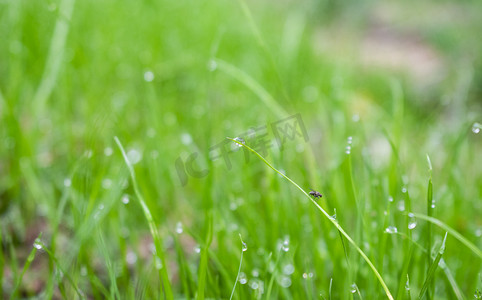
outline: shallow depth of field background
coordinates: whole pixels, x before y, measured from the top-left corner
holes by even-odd
[[[347,232],[371,260],[396,299],[417,299],[427,277],[429,266],[441,248],[445,230],[408,213],[430,214],[462,235],[477,248],[469,249],[449,232],[441,262],[432,277],[424,299],[481,299],[482,283],[482,169],[482,3],[478,1],[222,1],[1,0],[0,5],[0,284],[2,298],[80,298],[82,294],[89,299],[164,299],[165,291],[160,276],[165,269],[175,299],[229,299],[237,278],[233,299],[382,299],[387,297],[370,267],[305,196],[256,157],[226,142],[226,137],[246,136],[247,145],[267,145],[260,154],[307,191],[313,188],[324,195],[318,202]],[[157,228],[165,261],[155,257],[156,247],[122,153],[115,141],[117,136],[135,170],[137,185]],[[293,115],[301,120],[307,136],[288,138],[280,149],[271,126]],[[228,159],[209,159],[211,146],[227,143]],[[433,182],[433,202],[427,198],[430,177]],[[239,234],[248,248],[244,252]],[[195,156],[191,169],[185,166]],[[238,274],[241,252],[244,258]]]

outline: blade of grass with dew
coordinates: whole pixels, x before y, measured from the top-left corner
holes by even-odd
[[[406,298],[409,300],[411,300],[411,296],[410,285],[409,280],[409,276],[407,273],[405,288],[407,296]],[[396,298],[399,299],[403,299],[401,298]]]
[[[419,295],[419,299],[422,299],[432,280],[441,258],[445,250],[445,245],[448,233],[447,231],[446,233],[441,246],[438,252],[436,257],[429,268],[427,276],[421,290],[420,291]]]
[[[417,213],[413,213],[415,217],[432,223],[438,226],[443,229],[449,233],[463,244],[468,248],[476,255],[481,259],[482,259],[482,251],[476,246],[466,238],[455,230],[443,222],[435,218],[431,217],[421,214]]]
[[[231,138],[226,138],[244,147],[253,153],[257,156],[269,167],[287,180],[301,191],[322,213],[341,233],[359,253],[363,258],[369,266],[379,281],[383,288],[388,298],[392,300],[394,299],[387,286],[385,282],[371,261],[368,257],[354,241],[334,219],[330,217],[330,215],[304,190],[296,183],[288,177],[278,170],[271,165],[267,160],[254,150],[245,144],[236,140]]]
[[[152,237],[153,238],[156,251],[156,257],[160,260],[161,264],[160,268],[158,270],[161,282],[161,290],[163,286],[166,299],[171,300],[173,299],[173,295],[171,285],[168,277],[167,266],[165,262],[165,258],[161,240],[156,226],[151,213],[148,207],[145,202],[143,197],[138,187],[134,169],[128,158],[126,153],[120,141],[116,135],[114,139],[120,150],[123,156],[125,162],[129,171],[134,191],[138,199],[143,211],[145,217],[148,223]]]
[[[39,242],[42,235],[42,233],[40,233],[36,239],[34,243],[33,247],[28,256],[25,263],[21,273],[20,274],[16,281],[15,286],[12,292],[10,299],[15,299],[17,296],[18,290],[22,282],[23,277],[26,272],[30,266],[35,257],[36,252],[42,247],[37,243],[38,240]]]
[[[242,244],[242,249],[240,257],[240,261],[238,270],[235,282],[231,293],[230,300],[232,300],[235,291],[236,285],[239,279],[239,277],[241,270],[242,265],[243,257],[244,252],[247,250],[247,247],[245,243],[242,239],[241,234],[239,234],[240,239]]]
[[[45,251],[54,262],[55,263],[57,267],[67,279],[77,294],[81,299],[85,299],[85,297],[83,293],[78,287],[75,282],[70,275],[60,264],[58,260],[52,252],[39,240],[36,240],[37,243],[43,251]]]

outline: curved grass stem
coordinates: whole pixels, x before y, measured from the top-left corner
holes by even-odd
[[[388,299],[392,300],[394,299],[387,286],[380,274],[376,268],[368,257],[355,242],[344,230],[338,222],[332,218],[330,216],[312,197],[296,183],[288,177],[282,173],[270,164],[267,160],[254,150],[245,144],[237,140],[228,137],[228,139],[244,147],[253,153],[257,156],[267,165],[273,170],[286,179],[292,184],[298,188],[322,213],[338,230],[349,242],[357,251],[367,263],[379,281],[383,288],[386,294]]]

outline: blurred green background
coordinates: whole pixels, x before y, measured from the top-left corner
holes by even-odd
[[[249,146],[266,140],[267,149],[259,153],[306,190],[313,188],[324,195],[316,201],[335,218],[371,260],[396,299],[416,298],[427,282],[426,299],[464,299],[481,297],[482,195],[482,124],[482,3],[478,1],[161,1],[79,1],[69,0],[49,1],[1,0],[0,7],[0,185],[1,293],[4,298],[40,298],[139,299],[172,298],[255,299],[380,299],[387,296],[368,265],[306,197],[254,155],[234,147],[225,137],[244,137]],[[469,249],[449,232],[442,262],[431,276],[428,268],[440,249],[445,230],[420,218],[409,217],[410,212],[433,216],[459,233],[476,248]],[[298,116],[297,133],[307,133],[288,140],[279,149],[272,125],[292,116]],[[114,136],[123,144],[136,175],[133,182]],[[221,144],[229,150],[229,164],[224,158],[212,159],[212,147]],[[149,228],[148,211],[159,234],[159,246]],[[185,166],[194,157],[192,168],[206,174],[196,175]],[[429,179],[433,180],[433,199],[427,196]],[[239,233],[249,249],[243,252]],[[146,203],[144,211],[140,204],[139,193]],[[162,284],[163,271],[169,276]]]

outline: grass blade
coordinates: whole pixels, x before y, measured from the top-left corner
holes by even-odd
[[[10,299],[15,299],[18,292],[18,290],[22,282],[23,277],[26,272],[30,266],[35,257],[36,251],[42,247],[37,243],[39,242],[42,235],[42,233],[40,233],[36,240],[32,249],[28,256],[21,273],[17,279],[12,293]],[[3,267],[2,270],[3,272]]]
[[[436,225],[448,232],[468,248],[475,254],[480,258],[482,259],[482,251],[479,249],[472,243],[466,238],[459,233],[457,231],[441,221],[435,218],[427,216],[422,214],[414,213],[414,216],[420,219],[427,221]]]
[[[446,233],[441,246],[435,259],[429,268],[427,276],[421,290],[419,294],[419,300],[420,298],[421,300],[430,284],[440,261],[445,250],[445,245],[448,233],[447,231]]]
[[[173,299],[172,288],[168,276],[167,267],[165,261],[165,257],[162,245],[161,239],[151,213],[138,187],[137,183],[134,169],[128,158],[124,149],[120,141],[116,136],[114,139],[122,153],[124,159],[129,171],[131,178],[134,191],[137,197],[142,208],[144,214],[149,226],[151,234],[153,238],[156,251],[156,258],[160,260],[159,271],[159,275],[164,291],[166,299],[171,300]]]
[[[235,291],[236,285],[239,279],[239,277],[241,270],[242,265],[243,257],[244,252],[247,250],[247,246],[246,245],[242,239],[241,234],[239,235],[241,240],[242,245],[242,249],[240,258],[240,262],[237,275],[236,278],[233,288],[230,298],[230,300],[232,300],[233,296]]]
[[[288,177],[281,172],[275,168],[258,153],[254,150],[245,144],[231,138],[227,138],[230,140],[244,147],[253,153],[261,159],[266,165],[283,177],[300,190],[322,213],[338,230],[352,245],[356,249],[372,270],[382,286],[388,298],[392,300],[394,299],[387,286],[383,279],[371,261],[368,257],[354,241],[334,219],[330,217],[330,215],[304,190],[296,183]]]

